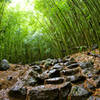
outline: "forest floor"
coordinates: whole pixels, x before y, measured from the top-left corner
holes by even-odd
[[[75,68],[71,68],[71,69],[69,68],[65,68],[66,64],[67,61],[62,63],[62,61],[60,61],[56,64],[60,64],[60,66],[64,66],[63,70],[72,71],[68,76],[73,76],[73,72],[75,72],[74,77],[75,76],[84,76],[83,79],[78,79],[76,78],[73,82],[73,78],[71,77],[70,77],[69,78],[72,78],[70,80],[71,84],[72,82],[72,87],[79,86],[82,88],[86,89],[88,91],[87,94],[85,95],[89,95],[88,93],[91,93],[90,97],[88,97],[88,99],[89,100],[100,100],[100,58],[98,57],[93,56],[89,55],[87,55],[87,51],[85,52],[77,53],[70,56],[70,58],[74,58],[76,62],[88,62],[92,61],[94,63],[93,67],[90,68],[90,69],[78,67],[75,66]],[[26,80],[29,78],[29,74],[32,70],[31,67],[35,65],[28,66],[30,65],[11,64],[10,63],[11,68],[6,71],[0,71],[0,100],[29,100],[29,98],[26,96],[25,98],[21,96],[18,96],[22,98],[22,99],[19,98],[19,99],[13,97],[9,91],[11,91],[11,88],[18,85],[18,86],[22,85],[29,90],[35,86],[36,88],[36,86],[45,85],[47,83],[48,85],[48,81],[46,79],[46,83],[40,84],[40,83],[37,85],[26,83],[28,84],[20,83],[20,79],[22,81],[23,79]],[[47,71],[45,70],[50,70],[52,69],[54,65],[52,66],[51,64],[49,68],[45,69],[45,65],[44,64],[40,64],[42,65],[38,65],[42,68],[42,72]],[[77,99],[79,98],[73,99],[75,98],[71,97],[72,94],[70,93],[68,94],[70,97],[69,100],[87,100],[87,99]],[[84,94],[82,90],[82,93],[79,94],[75,93],[74,92],[74,96],[82,96]],[[100,55],[100,54],[98,50],[94,50],[96,51],[93,51],[93,53]],[[63,77],[64,75],[64,73],[62,72],[59,73],[63,73],[63,75],[59,76],[59,75],[56,77],[60,76],[58,77]],[[76,73],[75,70],[80,70],[80,72],[78,73]],[[42,99],[30,99],[32,100],[42,100]],[[81,83],[77,83],[80,81],[82,81]],[[8,94],[11,96],[10,98],[8,95]],[[55,77],[51,77],[49,78],[53,78]],[[16,93],[18,92],[12,91]],[[27,93],[26,95],[28,95],[28,91]],[[43,100],[47,100],[48,99],[44,99]],[[32,81],[33,83],[35,82],[33,81]],[[22,93],[18,94],[21,95],[21,94]],[[52,97],[51,100],[53,100]],[[72,69],[73,69],[73,71],[71,70]],[[66,78],[68,79],[68,78],[68,77]],[[81,90],[79,91],[81,92]],[[57,85],[58,87],[58,84]]]

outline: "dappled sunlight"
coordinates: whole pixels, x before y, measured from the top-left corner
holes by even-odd
[[[14,8],[18,7],[17,11],[19,9],[21,11],[33,11],[34,9],[34,5],[33,1],[35,0],[11,0],[13,1],[9,4],[8,8]]]

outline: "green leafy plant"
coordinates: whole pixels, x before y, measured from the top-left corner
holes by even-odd
[[[1,0],[0,3],[0,60],[4,58],[9,60],[10,62],[14,63],[18,63],[20,62],[25,63],[29,63],[34,61],[39,60],[45,59],[50,57],[52,58],[63,57],[66,55],[68,55],[76,52],[80,52],[87,49],[90,49],[94,43],[97,43],[100,49],[100,1],[98,0],[87,0],[89,1],[83,0],[21,0],[22,3],[17,3],[16,6],[13,6],[13,0],[7,1],[9,0]]]

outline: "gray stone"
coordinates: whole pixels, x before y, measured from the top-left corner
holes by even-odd
[[[82,76],[67,76],[67,82],[68,80],[72,82],[71,83],[75,84],[79,84],[84,82],[86,79],[86,77]]]
[[[57,100],[59,96],[59,88],[50,86],[48,85],[49,86],[44,85],[40,85],[42,86],[39,86],[32,88],[33,89],[29,91],[29,97],[30,99],[28,100]]]
[[[92,93],[93,92],[89,92],[85,89],[79,86],[73,86],[70,94],[71,98],[71,100],[87,100],[90,95],[91,97]]]
[[[25,85],[34,86],[35,86],[35,85],[37,82],[38,81],[34,78],[31,77],[27,79],[25,83]]]
[[[27,90],[24,86],[24,84],[25,82],[19,79],[15,84],[15,85],[12,86],[8,92],[8,94],[9,98],[13,98],[10,100],[17,100],[15,99],[21,100],[25,100],[25,98],[26,100]]]
[[[88,61],[90,62],[80,62],[79,64],[82,69],[87,68],[93,68],[94,65],[92,61]]]
[[[70,69],[77,68],[79,65],[79,63],[74,63],[69,65],[66,67]]]
[[[11,88],[9,92],[8,93],[8,94],[10,98],[14,98],[20,100],[25,100],[26,98],[27,93],[27,89],[23,87],[18,86],[14,86],[16,87]]]
[[[60,58],[58,58],[57,61],[58,63],[62,63],[64,61]]]
[[[29,91],[29,99],[32,100],[64,100],[66,97],[67,99],[67,97],[71,90],[72,85],[70,84],[72,83],[67,82],[63,84],[58,86],[56,85],[45,85],[37,86],[33,88]]]
[[[90,100],[100,100],[100,97],[92,96],[91,96],[87,99]]]
[[[37,65],[33,65],[35,66],[32,66],[33,70],[39,73],[43,72],[42,71],[41,67]]]
[[[46,59],[44,64],[46,69],[48,69],[51,65],[52,67],[52,59],[48,58],[47,61]]]
[[[63,63],[70,62],[72,64],[74,62],[76,62],[74,58],[70,58],[70,56],[67,56],[63,58]]]
[[[63,66],[59,65],[60,64],[55,64],[52,68],[52,69],[56,69],[61,70],[63,69]]]
[[[64,82],[64,78],[62,77],[58,77],[54,78],[46,79],[45,82],[47,84],[60,84]]]
[[[87,87],[86,88],[90,90],[95,91],[96,89],[96,87],[91,84],[87,81],[86,84]]]
[[[80,68],[76,68],[74,69],[63,70],[62,69],[61,74],[66,76],[70,75],[74,75],[80,72]]]
[[[53,69],[49,71],[48,74],[49,78],[58,77],[60,77],[60,71],[56,69]]]
[[[57,100],[66,100],[71,90],[72,86],[73,85],[69,82],[67,82],[63,84],[60,88],[59,95],[59,99]]]
[[[10,66],[7,60],[5,59],[3,59],[0,64],[0,71],[5,71],[9,69],[10,67]]]
[[[98,78],[94,81],[96,85],[96,88],[100,88],[100,76],[98,76]]]
[[[36,78],[38,75],[39,74],[35,71],[33,70],[32,69],[29,73],[30,76],[34,78]]]

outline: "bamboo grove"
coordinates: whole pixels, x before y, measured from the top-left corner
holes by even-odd
[[[100,0],[24,0],[27,7],[30,3],[31,7],[34,3],[34,8],[28,11],[29,10],[20,10],[20,4],[15,7],[9,7],[10,3],[11,4],[12,0],[1,0],[0,3],[0,60],[5,58],[6,59],[13,63],[18,63],[20,62],[25,63],[29,63],[34,61],[39,60],[45,59],[50,57],[52,58],[63,57],[63,56],[89,49],[91,49],[92,45],[94,44],[98,44],[100,50]]]

